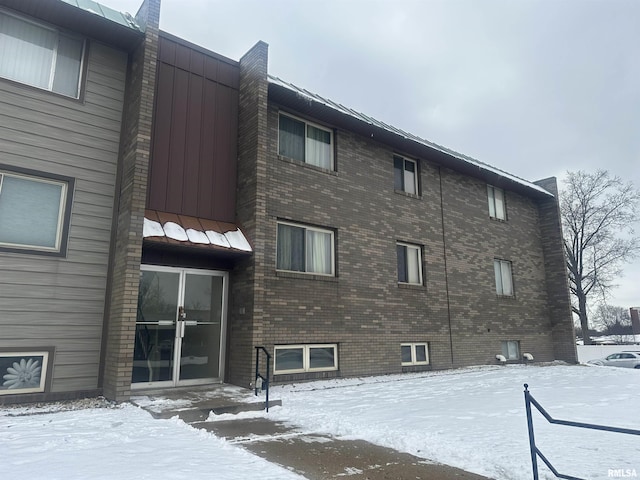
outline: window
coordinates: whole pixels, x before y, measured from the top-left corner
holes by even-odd
[[[398,283],[422,285],[422,271],[421,250],[421,246],[402,243],[397,243],[397,259]]]
[[[399,156],[394,156],[394,186],[395,190],[417,195],[418,190],[417,185],[417,161],[406,159]]]
[[[83,40],[74,36],[68,35],[57,30],[4,12],[0,12],[0,76],[12,80],[75,98],[79,96],[79,90],[84,44]]]
[[[502,355],[508,360],[520,360],[520,355],[519,342],[514,340],[508,341],[502,341]]]
[[[328,371],[337,370],[338,366],[337,357],[337,344],[314,344],[312,345],[300,345],[278,346],[274,348],[274,374],[293,373],[299,373],[319,371]]]
[[[401,360],[402,365],[425,365],[429,364],[428,345],[427,343],[403,343],[401,346]]]
[[[497,295],[509,296],[513,296],[512,267],[511,262],[503,260],[495,259],[494,264],[496,291]]]
[[[299,120],[287,115],[280,114],[279,119],[279,154],[283,156],[325,169],[333,169],[333,144],[332,139],[333,135],[331,131],[325,128]]]
[[[506,220],[506,214],[504,198],[504,190],[488,185],[487,188],[488,197],[489,213],[490,217],[495,219]]]
[[[64,253],[66,242],[66,232],[68,225],[66,217],[71,207],[71,194],[73,187],[73,179],[59,176],[34,176],[35,172],[21,173],[0,169],[0,247],[11,249],[25,249],[55,253]]]
[[[332,231],[309,227],[283,223],[278,223],[277,234],[277,263],[276,268],[280,270],[328,275],[334,275],[334,262],[333,258],[334,248],[334,235]]]
[[[51,362],[49,362],[50,355],[53,355],[53,349],[47,349],[44,351],[18,351],[12,350],[8,349],[0,349],[0,395],[10,395],[43,392],[49,387],[47,385],[51,375]]]

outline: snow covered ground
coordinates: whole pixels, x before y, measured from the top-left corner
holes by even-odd
[[[218,479],[222,480],[258,478],[255,472],[260,472],[260,478],[275,480],[301,479],[301,477],[251,454],[204,431],[195,429],[177,419],[156,420],[146,411],[128,404],[120,408],[98,408],[15,417],[5,416],[13,410],[0,410],[0,480],[126,480],[159,479],[183,480]]]
[[[558,365],[543,367],[521,365],[469,368],[452,371],[315,382],[272,388],[272,397],[282,399],[283,405],[268,412],[241,413],[238,418],[262,415],[299,425],[305,431],[362,439],[502,480],[531,479],[531,470],[522,385],[527,382],[534,397],[556,418],[640,429],[640,370]],[[91,479],[247,479],[259,477],[265,479],[292,479],[301,477],[252,455],[242,449],[203,431],[195,430],[177,419],[155,420],[145,410],[129,405],[112,409],[91,409],[20,416],[10,416],[30,410],[0,408],[0,476],[3,480],[34,479],[86,480]],[[640,437],[550,425],[534,412],[537,444],[560,472],[593,480],[621,476],[640,476]],[[553,479],[541,462],[541,478]],[[216,419],[231,418],[225,414]]]
[[[497,479],[530,480],[531,467],[522,384],[528,383],[530,392],[552,416],[559,419],[640,429],[640,370],[583,366],[513,366],[481,367],[422,374],[381,377],[363,380],[341,380],[275,388],[275,395],[283,400],[283,407],[271,410],[273,417],[296,423],[311,431],[362,439]],[[537,446],[561,473],[589,479],[609,478],[612,470],[635,471],[640,477],[640,436],[617,434],[547,424],[540,414],[533,413]],[[541,474],[541,478],[555,478],[550,474]],[[542,472],[549,471],[540,463]]]

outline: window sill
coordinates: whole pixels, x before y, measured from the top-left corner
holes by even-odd
[[[311,380],[315,380],[337,378],[341,377],[340,370],[332,370],[330,371],[321,371],[310,372],[291,374],[274,374],[272,378],[272,383],[287,383],[299,381]]]
[[[276,277],[284,278],[299,279],[310,280],[315,281],[334,282],[338,282],[338,278],[334,276],[321,275],[310,273],[296,272],[280,271],[276,270]]]
[[[45,95],[50,95],[61,99],[65,99],[79,104],[84,104],[84,84],[80,89],[78,96],[71,96],[41,87],[36,86],[28,84],[18,80],[14,80],[9,78],[4,77],[0,77],[0,81],[7,82],[16,86],[20,88],[23,88],[35,93],[41,93]],[[84,77],[82,81],[84,82]]]
[[[415,284],[399,283],[397,284],[398,288],[412,290],[424,290],[425,286],[421,284]]]
[[[332,169],[328,169],[320,167],[298,160],[293,159],[282,155],[278,154],[278,159],[286,163],[293,164],[319,172],[335,176],[338,176],[338,172]]]
[[[503,219],[495,217],[489,216],[489,218],[492,222],[493,221],[500,223],[504,223],[504,224],[508,223],[507,220],[508,219]]]
[[[67,254],[66,250],[43,250],[34,248],[26,247],[22,248],[20,247],[16,247],[6,246],[0,245],[0,252],[5,252],[10,253],[32,255],[48,256],[53,257],[65,258]]]
[[[399,195],[420,200],[422,200],[422,196],[421,195],[409,193],[401,190],[397,190],[397,189],[393,192]]]
[[[432,364],[423,364],[421,365],[402,365],[401,369],[403,374],[404,373],[421,372],[425,371],[429,371],[433,369],[431,365]]]
[[[496,294],[496,296],[498,300],[507,301],[515,301],[516,299],[515,295],[506,295]]]

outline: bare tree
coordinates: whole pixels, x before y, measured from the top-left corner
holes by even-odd
[[[640,200],[640,191],[635,189],[632,183],[625,183],[618,177],[612,177],[606,170],[599,170],[592,174],[581,171],[568,173],[565,187],[560,195],[560,206],[563,225],[564,243],[571,292],[574,298],[572,309],[578,315],[585,345],[590,343],[587,301],[594,293],[605,297],[621,274],[623,264],[633,258],[640,250],[640,239],[634,235],[633,224],[639,220],[638,207]]]
[[[618,344],[623,344],[632,333],[632,327],[630,314],[628,309],[624,307],[604,304],[600,304],[597,308],[593,319],[593,323],[599,326],[601,332],[605,335],[612,336]]]

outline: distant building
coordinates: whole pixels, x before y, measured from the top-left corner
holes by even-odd
[[[632,325],[632,331],[633,335],[640,335],[640,314],[639,316],[640,308],[638,307],[631,307],[630,310],[630,314]]]
[[[247,387],[254,381],[255,347],[264,347],[273,357],[271,376],[274,382],[432,370],[505,361],[522,362],[525,352],[536,361],[577,361],[554,178],[529,182],[385,124],[267,74],[268,46],[261,41],[237,62],[158,30],[160,0],[146,0],[135,19],[86,0],[81,6],[62,0],[0,0],[0,27],[14,62],[0,60],[0,103],[5,113],[0,133],[0,403],[47,400],[102,394],[112,400],[127,400],[134,390],[228,382]],[[36,36],[48,44],[41,56],[20,49]]]

